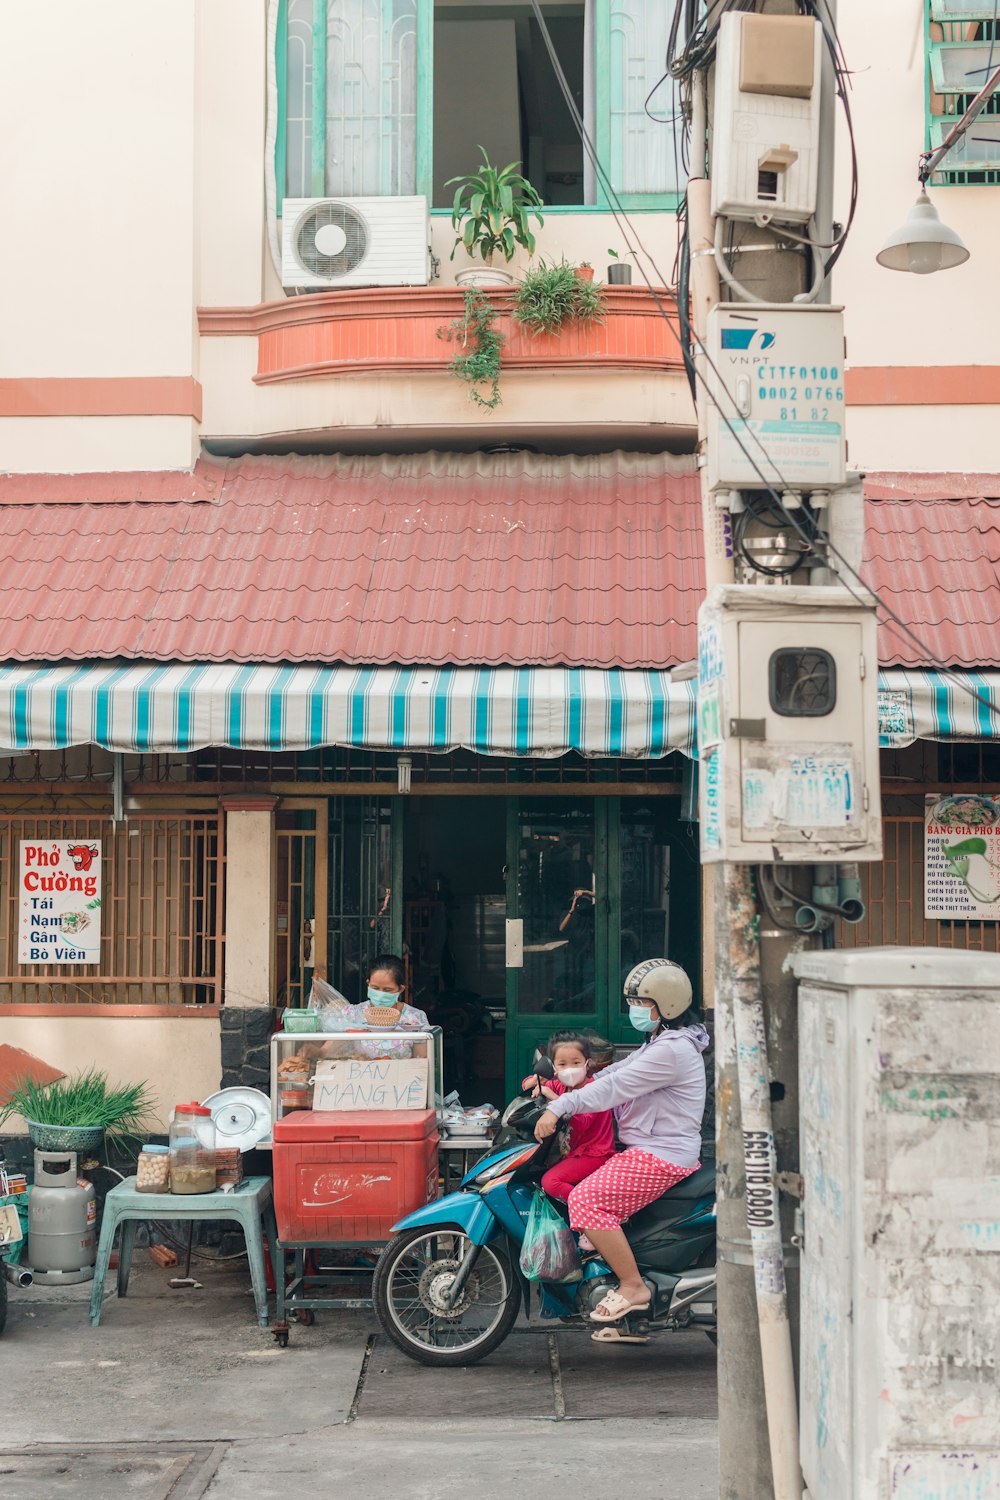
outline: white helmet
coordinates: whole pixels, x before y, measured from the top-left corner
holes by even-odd
[[[691,1005],[693,993],[689,977],[681,966],[665,958],[655,958],[641,962],[630,971],[624,983],[624,999],[632,1003],[647,1001],[654,1004],[662,1020],[668,1022],[677,1018]]]

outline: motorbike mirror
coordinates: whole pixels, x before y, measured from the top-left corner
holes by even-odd
[[[552,1061],[547,1055],[539,1053],[536,1056],[534,1063],[534,1071],[540,1077],[550,1080],[555,1077],[555,1070]]]

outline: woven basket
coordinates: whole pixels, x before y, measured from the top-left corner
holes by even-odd
[[[29,1137],[35,1149],[50,1151],[94,1151],[100,1148],[103,1142],[105,1133],[103,1127],[71,1126],[61,1126],[41,1123],[26,1119]]]

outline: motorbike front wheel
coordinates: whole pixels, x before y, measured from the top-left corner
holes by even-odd
[[[385,1332],[406,1355],[418,1362],[439,1367],[462,1367],[486,1357],[506,1339],[516,1320],[520,1303],[520,1287],[505,1252],[490,1245],[481,1247],[475,1266],[453,1308],[443,1300],[471,1243],[458,1227],[433,1230],[417,1229],[402,1232],[387,1245],[378,1262],[373,1281],[375,1310]]]

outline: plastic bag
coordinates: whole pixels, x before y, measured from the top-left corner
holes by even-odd
[[[336,988],[323,979],[314,974],[307,1004],[309,1008],[319,1013],[320,1029],[324,1031],[334,1031],[338,1029],[336,1024],[338,1016],[349,1009],[349,1001]]]
[[[520,1256],[520,1267],[527,1280],[558,1282],[572,1282],[582,1278],[582,1266],[575,1237],[566,1222],[540,1189],[536,1189],[530,1209]]]

